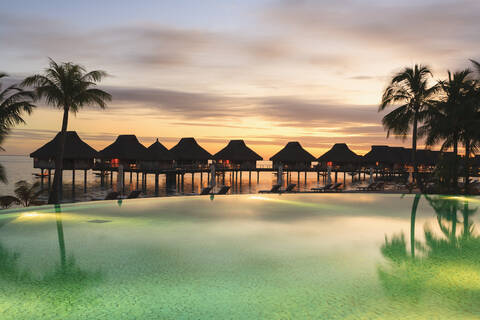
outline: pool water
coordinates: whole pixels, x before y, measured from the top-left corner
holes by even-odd
[[[475,227],[480,198],[408,195],[352,194],[284,195],[239,195],[207,197],[179,197],[93,202],[8,212],[0,215],[0,319],[471,319],[480,318],[480,238]]]

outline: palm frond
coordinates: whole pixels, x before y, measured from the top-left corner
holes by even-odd
[[[108,76],[108,75],[105,71],[101,70],[93,70],[95,71],[91,71],[83,75],[81,78],[82,81],[87,81],[98,82],[102,80],[104,78]]]
[[[395,109],[383,117],[382,122],[383,126],[387,131],[387,136],[388,138],[391,132],[396,135],[402,137],[400,138],[405,138],[409,132],[412,120],[412,115],[413,111],[406,104],[399,107]]]
[[[471,63],[473,64],[477,71],[477,73],[479,73],[480,75],[480,62],[478,62],[472,59],[470,59]]]
[[[25,207],[29,206],[34,203],[37,199],[42,193],[42,190],[40,190],[40,184],[38,181],[32,184],[24,180],[19,180],[21,181],[16,182],[14,192],[16,196],[21,202]]]

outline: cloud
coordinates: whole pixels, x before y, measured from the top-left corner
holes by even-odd
[[[356,1],[352,0],[322,1],[304,0],[298,1],[288,0],[273,3],[265,13],[266,20],[284,30],[297,30],[298,34],[314,36],[323,42],[333,41],[342,49],[347,42],[347,48],[354,49],[364,48],[362,54],[367,56],[369,51],[374,55],[376,51],[391,52],[401,54],[408,52],[416,54],[419,58],[426,55],[447,57],[454,54],[462,55],[479,49],[478,39],[480,2],[473,0],[453,0],[404,2],[384,1]]]
[[[106,91],[112,94],[113,100],[109,108],[115,112],[124,112],[132,109],[132,105],[136,105],[136,114],[141,113],[152,116],[169,117],[193,121],[202,120],[213,120],[217,123],[222,123],[233,119],[256,118],[277,123],[283,126],[310,128],[317,126],[340,126],[345,123],[380,124],[381,115],[377,113],[377,106],[348,105],[335,101],[308,100],[297,97],[237,97],[200,93],[187,92],[150,88],[104,87]]]

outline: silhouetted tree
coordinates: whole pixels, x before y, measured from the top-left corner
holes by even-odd
[[[28,206],[42,204],[36,199],[44,192],[40,188],[40,183],[36,182],[32,184],[24,180],[16,182],[14,192],[16,196],[17,202],[22,204],[23,206],[28,207]]]
[[[1,196],[0,199],[0,207],[1,205],[2,209],[6,209],[10,207],[14,204],[20,205],[21,204],[17,197],[8,195],[6,196]]]
[[[383,125],[387,130],[387,138],[391,133],[401,136],[404,140],[411,129],[412,131],[412,152],[411,159],[414,170],[414,177],[416,178],[418,171],[416,156],[417,142],[417,132],[418,124],[423,121],[425,112],[434,102],[434,98],[438,88],[436,85],[429,86],[428,81],[432,76],[430,69],[426,66],[420,65],[416,65],[412,68],[405,68],[394,76],[389,85],[384,91],[379,109],[381,111],[391,104],[397,107],[392,111],[383,117],[382,121]]]
[[[58,203],[61,199],[61,179],[63,167],[63,160],[69,112],[76,113],[83,107],[88,105],[97,106],[103,109],[106,107],[106,102],[111,100],[111,95],[104,91],[96,88],[96,83],[102,80],[106,75],[106,72],[98,70],[87,72],[85,68],[79,65],[70,62],[57,64],[54,60],[50,59],[49,67],[45,70],[44,74],[38,74],[27,78],[23,81],[23,85],[28,86],[33,86],[38,98],[43,98],[49,105],[63,110],[63,118],[60,139],[60,145],[55,160],[55,170],[53,182],[48,202],[51,203]]]
[[[474,93],[474,83],[471,76],[473,71],[467,69],[453,73],[448,70],[448,79],[444,81],[440,81],[439,85],[442,90],[442,95],[439,101],[429,108],[424,125],[420,129],[420,134],[426,136],[426,144],[432,146],[442,142],[441,150],[444,151],[453,147],[452,163],[453,161],[453,182],[452,180],[453,191],[458,191],[458,147],[459,143],[463,143],[466,150],[466,155],[470,155],[471,150],[477,148],[477,135],[479,122],[478,107],[474,105],[472,100]]]
[[[15,84],[2,88],[2,83],[0,83],[0,145],[13,127],[18,124],[25,123],[23,117],[23,113],[30,114],[35,107],[32,103],[34,99],[34,93],[30,91],[26,91]],[[7,179],[4,168],[0,164],[0,181],[6,183]],[[0,80],[8,75],[0,72]]]

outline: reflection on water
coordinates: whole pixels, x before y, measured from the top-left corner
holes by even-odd
[[[2,289],[0,300],[9,301],[13,297],[19,299],[18,292],[22,294],[21,300],[13,301],[12,306],[22,307],[21,313],[15,312],[4,314],[5,318],[25,319],[44,318],[66,318],[77,303],[83,299],[83,292],[88,288],[96,285],[102,281],[103,275],[100,271],[85,271],[78,267],[73,254],[67,257],[60,205],[55,205],[55,215],[59,254],[59,258],[54,268],[37,277],[27,268],[22,268],[19,262],[21,253],[7,249],[0,241],[0,281]],[[37,306],[43,304],[48,313],[40,315]],[[1,228],[14,219],[1,219],[0,224]],[[89,303],[93,303],[96,299],[89,296]],[[29,304],[25,305],[26,300]]]
[[[12,211],[0,217],[0,308],[3,319],[61,319],[226,319],[309,319],[467,319],[480,316],[480,246],[479,237],[475,228],[478,218],[478,198],[462,198],[360,194],[283,195],[197,197],[129,200],[46,207],[18,213]]]
[[[424,197],[435,212],[437,228],[440,232],[434,232],[432,224],[425,224],[424,229],[424,241],[415,240],[415,218],[420,195],[416,195],[411,212],[411,256],[407,252],[407,245],[403,233],[387,238],[381,248],[381,253],[389,263],[378,266],[379,279],[387,294],[393,299],[394,303],[413,305],[420,314],[430,314],[429,308],[441,307],[459,315],[476,317],[480,315],[480,248],[480,237],[473,234],[474,224],[471,218],[477,212],[478,207],[470,208],[469,198],[460,199],[442,196],[431,196],[425,195]],[[415,248],[420,253],[415,256]]]

